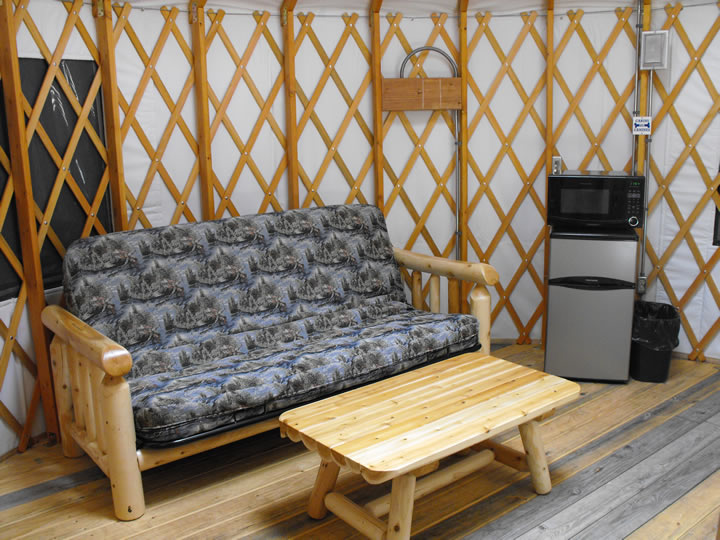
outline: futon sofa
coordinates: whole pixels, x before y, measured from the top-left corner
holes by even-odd
[[[88,453],[111,480],[116,517],[126,520],[140,517],[144,511],[141,471],[276,427],[278,415],[286,409],[478,347],[489,352],[490,297],[485,286],[496,283],[498,275],[492,267],[421,255],[391,247],[382,211],[370,205],[342,205],[107,234],[78,240],[69,247],[64,259],[64,296],[67,309],[52,305],[43,310],[43,322],[54,333],[51,354],[63,449],[68,457]],[[471,314],[440,314],[439,276],[477,283],[470,295]],[[425,303],[420,271],[433,273],[428,281],[431,312],[419,310]],[[399,264],[411,271],[412,306],[407,300]]]

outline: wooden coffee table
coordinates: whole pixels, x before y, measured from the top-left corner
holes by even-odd
[[[308,513],[312,518],[323,519],[328,509],[367,536],[374,538],[409,538],[414,500],[444,486],[496,460],[521,470],[529,470],[535,491],[540,494],[550,492],[551,484],[538,421],[552,414],[555,408],[576,398],[581,390],[576,383],[481,353],[470,353],[455,357],[286,412],[280,416],[280,433],[318,453],[322,460],[308,507]],[[362,475],[367,482],[375,485],[392,479],[392,493],[360,507],[341,494],[333,491],[340,467],[345,467]],[[492,442],[489,438],[518,425],[526,454]],[[441,458],[469,450],[466,458],[438,471]],[[388,524],[378,518],[389,512]]]

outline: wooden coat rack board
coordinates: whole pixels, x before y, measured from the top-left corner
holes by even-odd
[[[462,104],[461,92],[462,86],[462,79],[458,77],[451,78],[383,78],[382,85],[382,107],[384,111],[419,110],[462,110]]]

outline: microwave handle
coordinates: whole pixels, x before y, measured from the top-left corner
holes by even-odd
[[[552,222],[567,223],[587,223],[588,219],[562,217],[556,216],[548,220]],[[602,220],[602,223],[610,225],[615,224],[625,224],[628,222],[623,219],[619,219],[615,220]]]

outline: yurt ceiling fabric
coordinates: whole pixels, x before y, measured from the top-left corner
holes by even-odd
[[[502,279],[493,292],[493,336],[525,343],[541,338],[545,239],[546,87],[546,3],[535,1],[488,1],[469,2],[467,36],[467,207],[467,258],[488,261],[497,267]],[[671,30],[671,67],[654,75],[654,125],[648,253],[651,268],[647,298],[670,302],[680,307],[683,323],[680,350],[693,358],[720,357],[720,304],[718,251],[711,243],[720,162],[720,10],[716,1],[653,6],[652,27]],[[201,219],[200,138],[196,113],[194,49],[187,4],[139,0],[113,7],[113,33],[128,227],[140,228]],[[281,2],[211,1],[205,6],[207,85],[214,213],[216,218],[289,208],[284,53]],[[375,201],[373,140],[374,139],[369,2],[298,1],[293,15],[299,206]],[[555,1],[552,154],[562,156],[567,169],[630,169],[635,46],[634,3]],[[109,182],[105,177],[94,196],[86,196],[68,165],[75,158],[76,138],[85,132],[107,163],[107,149],[86,117],[104,79],[98,74],[84,103],[57,66],[62,59],[99,60],[98,41],[91,5],[43,0],[22,0],[15,3],[18,57],[45,59],[47,84],[36,103],[25,102],[29,135],[44,141],[57,169],[48,201],[35,206],[40,245],[50,243],[61,255],[65,249],[52,225],[60,191],[70,188],[84,214],[83,234],[104,231],[96,216]],[[454,117],[449,111],[385,113],[382,118],[384,201],[392,241],[398,246],[444,256],[453,255],[456,193],[454,182]],[[439,47],[459,62],[457,3],[386,0],[379,18],[383,77],[397,77],[402,59],[421,44]],[[3,307],[0,335],[6,340],[0,358],[12,380],[26,378],[22,359],[32,356],[32,338],[23,326],[26,291]],[[76,136],[65,148],[53,148],[37,118],[55,80],[71,104]],[[407,68],[408,76],[446,77],[451,71],[441,55],[419,54]],[[2,200],[4,219],[9,219],[13,195],[8,181]],[[21,274],[23,264],[11,250],[0,248],[11,267]],[[10,174],[9,156],[0,148],[0,165]],[[8,422],[17,427],[24,422],[15,411]]]

